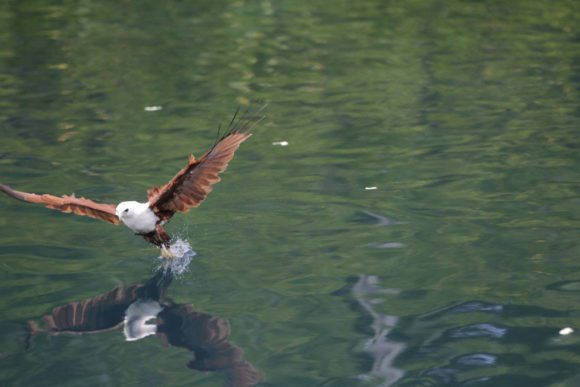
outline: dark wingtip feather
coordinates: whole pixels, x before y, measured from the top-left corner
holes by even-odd
[[[249,134],[254,127],[266,117],[262,112],[267,107],[268,103],[263,103],[256,110],[249,107],[240,115],[241,107],[237,108],[223,136],[219,137],[219,130],[218,133],[218,139],[215,143],[214,146],[226,137],[235,133]]]
[[[8,185],[0,184],[0,190],[9,196],[15,199],[23,201],[26,201],[24,197],[16,191],[14,190],[10,187]]]

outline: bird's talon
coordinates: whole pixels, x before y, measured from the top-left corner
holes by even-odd
[[[175,257],[167,247],[163,246],[161,249],[161,254],[163,258],[167,259],[171,259],[175,258]]]

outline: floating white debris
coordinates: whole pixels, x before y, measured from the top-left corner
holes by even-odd
[[[364,188],[366,189],[364,190],[376,190],[379,188],[375,186],[369,186]]]
[[[274,141],[276,142],[272,142],[272,145],[284,146],[288,146],[288,141]]]
[[[143,109],[148,112],[153,112],[162,110],[162,106],[147,106]]]
[[[562,329],[559,332],[560,335],[568,335],[574,332],[573,328],[567,327]]]
[[[373,245],[376,248],[384,249],[395,248],[402,248],[406,246],[402,243],[396,242],[388,242],[386,243],[381,243]]]

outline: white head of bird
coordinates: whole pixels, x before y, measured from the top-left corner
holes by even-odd
[[[120,220],[128,227],[136,233],[143,234],[151,232],[155,230],[155,227],[159,219],[150,208],[149,203],[141,203],[134,201],[125,201],[117,205],[115,213]]]

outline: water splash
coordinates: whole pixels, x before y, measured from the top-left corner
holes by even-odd
[[[192,248],[190,244],[187,240],[178,237],[170,246],[169,249],[174,258],[168,259],[160,255],[156,259],[160,261],[160,263],[156,270],[164,269],[162,270],[171,270],[176,276],[184,273],[187,271],[192,260],[197,254]]]

